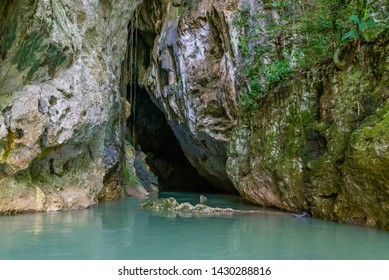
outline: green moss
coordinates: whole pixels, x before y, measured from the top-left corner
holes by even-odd
[[[151,199],[147,201],[143,204],[142,205],[143,208],[150,209],[157,211],[176,211],[176,207],[178,206],[178,202],[172,197],[168,198],[163,198],[155,200]]]
[[[135,188],[142,185],[142,184],[136,175],[135,175],[131,173],[127,163],[125,163],[123,168],[124,178],[125,184],[129,186],[130,187]]]
[[[385,119],[386,119],[389,111],[389,102],[386,102],[383,107],[378,108],[374,115],[373,114],[367,117],[363,122],[361,126],[361,129],[363,129],[367,127],[374,127],[378,125],[380,127],[385,125],[386,121],[385,120],[382,124],[381,121]],[[379,129],[374,129],[372,132],[374,131],[375,132],[379,131]],[[371,132],[370,133],[367,134],[370,134]]]
[[[300,117],[301,123],[304,128],[310,128],[317,125],[317,116],[316,112],[312,111],[302,111],[298,114]]]
[[[42,53],[47,48],[43,43],[44,39],[43,35],[36,32],[32,32],[31,34],[27,35],[25,39],[21,42],[21,46],[16,54],[13,62],[17,64],[17,70],[22,71],[29,67],[35,63],[35,64],[39,63],[39,59]],[[30,76],[33,74],[31,72]]]
[[[105,15],[109,15],[111,13],[113,6],[112,8],[112,4],[110,0],[101,0],[100,2],[104,13]]]
[[[31,175],[28,169],[27,170],[23,170],[16,173],[14,177],[17,182],[21,183],[28,188],[35,188],[34,184],[33,186]]]
[[[355,151],[354,156],[357,156],[359,161],[364,162],[373,160],[375,158],[380,157],[381,161],[385,159],[384,155],[386,155],[388,161],[389,159],[389,154],[387,148],[385,148],[389,143],[389,112],[387,112],[380,120],[365,126],[353,134],[352,141],[354,144]]]
[[[66,52],[67,48],[63,48],[58,44],[54,43],[52,44],[51,44],[48,50],[48,55],[46,60],[48,65],[48,71],[50,76],[54,78],[56,68],[61,65],[65,62],[67,58],[67,54],[63,54]]]
[[[16,37],[17,24],[16,22],[12,22],[5,25],[3,25],[0,29],[0,57],[5,58],[7,54],[7,52],[11,47],[15,41]]]
[[[9,128],[7,128],[7,132],[8,132],[3,145],[4,153],[2,157],[3,157],[3,160],[7,160],[13,148],[15,139],[16,139],[16,133],[15,133]]]
[[[142,207],[145,208],[152,208],[154,204],[154,200],[151,199],[142,204]]]
[[[58,44],[52,44],[49,49],[49,55],[48,57],[50,65],[56,66],[61,64],[66,60],[66,56],[64,55],[62,55],[64,51],[63,48],[62,50]]]
[[[86,38],[91,39],[93,39],[95,37],[97,32],[95,27],[90,27],[92,28],[88,28],[85,33]]]
[[[38,60],[33,62],[29,71],[27,74],[27,80],[32,80],[33,78],[34,73],[38,71],[41,66],[40,61]]]
[[[28,68],[30,68],[25,79],[30,80],[34,79],[34,74],[42,67],[47,65],[48,69],[48,74],[53,78],[56,72],[56,70],[59,66],[63,65],[66,60],[68,60],[69,56],[67,52],[69,47],[63,47],[59,44],[55,43],[52,43],[48,46],[45,42],[46,36],[37,32],[33,32],[25,37],[22,43],[13,60],[13,62],[17,64],[17,71],[23,71]]]

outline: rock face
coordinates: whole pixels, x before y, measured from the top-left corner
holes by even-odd
[[[118,185],[120,179],[119,162],[122,151],[120,121],[123,105],[119,87],[121,64],[126,48],[127,26],[137,1],[49,1],[33,0],[11,1],[6,0],[0,4],[1,25],[0,30],[0,212],[49,211],[72,208],[87,207],[96,203],[100,199],[108,198],[113,199],[123,196],[124,192]]]
[[[237,49],[232,20],[232,16],[236,8],[236,1],[144,1],[140,9],[137,25],[138,39],[138,67],[139,84],[148,91],[155,104],[163,111],[185,155],[200,174],[205,177],[219,189],[234,190],[225,168],[227,158],[226,149],[232,127],[235,123],[236,107],[235,76],[235,56]]]
[[[126,141],[125,145],[126,161],[123,168],[124,178],[124,186],[126,189],[128,195],[140,199],[144,199],[157,194],[158,192],[158,178],[151,172],[149,167],[146,162],[146,155],[140,151],[136,151],[128,141]]]
[[[292,54],[303,40],[298,35],[284,31],[284,37],[269,38],[266,29],[275,28],[274,23],[283,25],[278,6],[252,1],[200,1],[164,1],[159,5],[154,1],[147,1],[140,10],[138,64],[139,85],[147,90],[153,101],[165,115],[186,156],[199,173],[221,188],[231,189],[230,181],[243,197],[256,204],[276,207],[291,211],[305,211],[316,217],[350,223],[389,229],[389,189],[387,122],[388,74],[388,42],[386,32],[374,41],[359,46],[357,55],[340,69],[332,62],[297,73],[281,85],[269,87],[267,95],[256,106],[249,109],[237,106],[238,99],[243,99],[237,92],[242,89],[238,73],[243,70],[242,52],[249,51],[260,53],[262,49],[274,49],[275,56],[265,55],[262,61],[268,78],[280,79],[271,64],[279,66],[282,75],[288,71],[281,68],[282,64],[277,64],[288,55],[281,47],[290,47]],[[237,16],[243,17],[254,11],[264,16],[256,18],[255,28],[263,30],[266,35],[250,42],[242,40],[242,36],[250,36],[243,31],[250,23],[238,19],[238,25],[234,20]],[[373,3],[378,12],[374,14],[376,19],[383,18],[387,11],[382,1]],[[259,83],[265,83],[264,76],[258,75],[256,84],[243,81],[251,91]],[[301,13],[305,8],[296,6],[295,11]],[[267,21],[267,17],[273,20],[273,28]],[[242,41],[247,43],[247,50],[242,48]]]
[[[287,7],[289,1],[214,0],[82,1],[7,0],[1,3],[0,48],[0,212],[36,211],[55,210],[91,206],[101,199],[116,199],[126,194],[121,186],[124,151],[124,126],[128,113],[124,106],[126,81],[139,91],[130,98],[132,109],[147,103],[136,104],[134,96],[146,93],[166,118],[166,123],[157,122],[145,129],[143,135],[153,135],[156,127],[170,126],[185,156],[196,170],[218,189],[238,192],[246,199],[256,204],[276,207],[291,211],[305,211],[313,216],[325,219],[389,229],[389,88],[388,31],[379,32],[354,22],[363,20],[358,5],[364,1],[349,1],[348,15],[355,13],[350,25],[345,18],[320,22],[326,14],[306,15],[309,28],[336,26],[343,22],[355,34],[334,51],[334,59],[318,58],[310,67],[294,68],[299,61],[309,58],[311,48],[299,48],[306,38],[294,30],[305,22],[295,18],[300,14],[308,12],[311,6],[303,2]],[[378,22],[384,22],[389,12],[385,0],[369,1],[369,15]],[[125,58],[133,70],[128,76],[121,72]],[[166,170],[173,170],[164,158],[154,162]],[[329,3],[343,5],[343,1],[312,1],[311,4]],[[156,138],[148,144],[162,150]],[[143,116],[151,113],[147,106],[143,106]],[[130,26],[130,47],[125,53]],[[314,44],[325,48],[322,42],[320,37]],[[187,179],[180,173],[179,180]],[[142,146],[141,136],[137,141]]]
[[[389,75],[388,45],[387,32],[383,31],[375,40],[358,47],[357,52],[342,69],[331,63],[291,75],[290,79],[277,84],[268,90],[267,96],[249,110],[242,110],[236,127],[231,138],[227,171],[234,184],[242,196],[253,203],[265,206],[273,206],[290,211],[306,211],[316,217],[360,225],[389,229],[389,178],[387,126]],[[301,43],[295,37],[292,46]],[[385,10],[377,8],[382,14]]]
[[[387,123],[388,101],[381,98],[387,93],[389,83],[387,54],[388,48],[383,52],[370,50],[367,55],[379,57],[377,65],[371,65],[370,69],[379,68],[386,70],[377,76],[360,65],[350,66],[347,71],[338,72],[332,66],[319,73],[310,73],[296,81],[288,83],[288,87],[282,89],[282,96],[277,94],[281,89],[276,88],[261,107],[250,112],[242,118],[231,139],[230,154],[227,170],[235,185],[244,198],[254,203],[266,206],[273,206],[291,211],[305,210],[320,218],[373,226],[388,229],[389,225],[388,190],[389,182],[388,161],[388,128]]]

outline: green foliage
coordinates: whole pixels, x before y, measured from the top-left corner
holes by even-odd
[[[292,67],[290,64],[290,58],[286,58],[288,59],[276,60],[275,60],[273,64],[265,66],[264,71],[265,76],[268,84],[267,86],[269,89],[272,85],[284,80],[285,80],[292,71]]]
[[[352,15],[348,18],[353,24],[353,25],[352,29],[343,35],[342,40],[344,42],[348,40],[356,41],[362,38],[363,39],[367,41],[369,40],[371,36],[371,32],[372,28],[377,26],[375,21],[372,19],[360,18],[356,15]]]
[[[266,97],[273,87],[289,79],[291,74],[312,69],[321,65],[332,63],[335,50],[349,44],[359,44],[371,41],[379,35],[383,30],[388,28],[388,24],[383,22],[376,22],[371,16],[369,10],[375,1],[359,0],[351,1],[341,0],[304,0],[300,1],[284,0],[264,0],[265,9],[258,12],[251,11],[249,6],[242,6],[235,21],[235,25],[241,30],[242,35],[239,42],[240,55],[239,86],[244,105],[255,106],[261,99]]]
[[[280,49],[274,49],[271,44],[257,44],[253,43],[261,38],[265,32],[272,32],[271,37],[274,37],[274,40],[283,35],[286,27],[275,23],[271,23],[269,30],[264,31],[256,22],[266,20],[266,16],[262,14],[251,14],[248,7],[244,6],[239,12],[239,15],[235,22],[236,26],[244,30],[245,36],[240,37],[239,46],[241,55],[242,65],[240,70],[241,78],[241,88],[245,88],[246,93],[242,95],[243,104],[247,107],[255,106],[259,100],[266,97],[270,89],[276,84],[288,78],[288,74],[292,72],[291,62],[293,57],[287,52]],[[290,1],[278,1],[267,4],[270,6],[285,9],[289,5]],[[264,63],[264,59],[271,59],[274,63]],[[278,54],[282,53],[280,58],[274,58]]]
[[[245,35],[240,38],[239,44],[239,48],[243,57],[246,59],[249,58],[250,54],[249,45],[251,39],[248,33],[251,33],[250,26],[250,10],[249,6],[244,6],[238,11],[238,16],[235,21],[235,25],[240,29],[244,30]]]
[[[314,1],[309,1],[313,4],[303,14],[300,18],[297,32],[302,36],[303,40],[299,47],[300,50],[303,55],[299,61],[298,59],[298,68],[303,69],[309,69],[317,65],[326,60],[330,60],[342,34],[345,23],[343,12],[347,7],[342,0],[326,0],[320,1],[316,0]]]

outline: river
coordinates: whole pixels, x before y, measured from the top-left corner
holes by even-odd
[[[88,259],[92,260],[99,259],[189,259],[295,259],[299,260],[310,259],[318,260],[331,259],[389,259],[389,233],[375,229],[346,225],[310,218],[294,218],[288,213],[270,209],[266,209],[257,214],[205,217],[189,217],[156,213],[141,208],[139,201],[129,198],[121,201],[104,202],[93,208],[52,213],[41,213],[23,214],[0,217],[0,259],[41,259],[45,260],[56,259]],[[238,209],[255,210],[262,209],[245,203],[239,197],[230,195],[207,194],[208,199],[207,204],[211,206],[232,207]],[[187,201],[197,204],[199,193],[160,193],[162,197],[175,196],[179,202]]]

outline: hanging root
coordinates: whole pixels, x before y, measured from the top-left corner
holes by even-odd
[[[333,57],[333,61],[335,65],[338,69],[343,70],[347,69],[349,65],[349,63],[347,63],[347,59],[344,59],[342,62],[339,58],[339,57],[341,50],[340,48],[337,48],[334,53]]]

